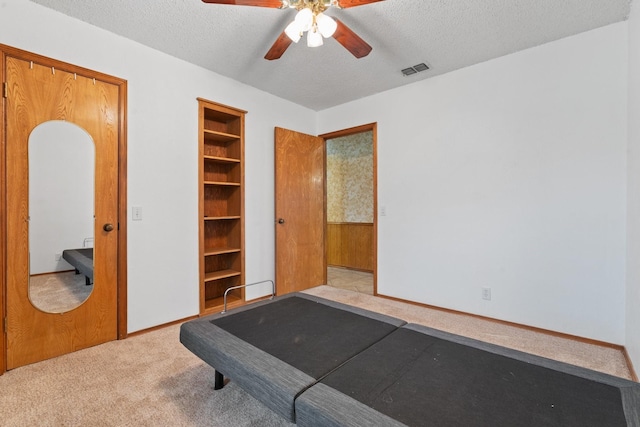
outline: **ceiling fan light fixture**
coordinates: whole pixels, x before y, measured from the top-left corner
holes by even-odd
[[[312,28],[314,21],[314,14],[312,10],[308,8],[302,8],[296,15],[295,20],[298,24],[301,31],[303,32],[308,31]]]
[[[307,46],[310,47],[318,47],[323,45],[323,38],[321,34],[317,31],[315,29],[311,31],[308,31],[307,38]]]
[[[324,38],[328,38],[332,36],[335,32],[337,28],[337,22],[333,19],[323,13],[319,13],[316,17],[316,22],[318,30]]]
[[[301,28],[298,22],[294,20],[285,28],[285,34],[295,43],[296,43],[300,40],[302,33]]]

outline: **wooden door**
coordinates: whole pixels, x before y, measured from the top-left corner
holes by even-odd
[[[325,238],[325,158],[324,139],[280,128],[275,128],[275,202],[276,234],[276,288],[278,296],[284,294],[326,284]]]
[[[118,86],[91,78],[7,56],[5,60],[6,96],[5,120],[6,126],[6,192],[7,196],[6,227],[6,309],[7,313],[6,338],[6,366],[10,369],[116,339],[118,334],[117,288],[118,284],[118,160],[120,119]],[[54,314],[43,312],[32,305],[29,298],[29,248],[28,143],[31,132],[39,125],[50,120],[64,120],[75,124],[87,131],[95,145],[94,259],[94,288],[87,300],[80,306],[66,313]],[[107,223],[113,225],[113,230],[108,231]]]

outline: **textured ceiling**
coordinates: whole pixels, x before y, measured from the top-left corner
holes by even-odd
[[[325,13],[337,17],[372,46],[373,50],[366,58],[356,59],[333,39],[325,40],[323,47],[309,49],[303,41],[288,48],[280,60],[268,61],[262,58],[283,29],[294,17],[295,11],[231,5],[206,4],[198,0],[30,0],[32,1],[244,83],[317,111],[544,43],[627,19],[631,0],[388,0],[342,10],[332,8]],[[424,62],[432,69],[405,78],[400,70]]]

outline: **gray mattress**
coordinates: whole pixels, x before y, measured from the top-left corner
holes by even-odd
[[[296,401],[296,421],[299,426],[395,426],[399,425],[418,426],[572,426],[587,427],[640,426],[640,384],[613,376],[421,326],[411,324],[400,328],[325,377],[317,384],[305,391]]]
[[[73,266],[77,270],[85,276],[91,281],[93,281],[93,248],[81,248],[79,249],[68,249],[63,251],[62,255],[63,259]]]
[[[303,427],[320,426],[519,426],[606,427],[623,426],[640,427],[640,384],[601,373],[414,324],[408,324],[404,321],[309,295],[295,293],[243,307],[234,311],[194,320],[181,325],[180,340],[191,351],[282,417]]]
[[[181,326],[180,340],[187,348],[225,376],[287,420],[295,422],[295,400],[298,395],[315,384],[330,372],[406,323],[398,319],[305,294],[295,293],[242,307],[232,312],[222,313],[187,322]]]

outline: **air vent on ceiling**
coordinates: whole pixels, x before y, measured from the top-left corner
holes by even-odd
[[[429,68],[425,63],[421,63],[411,67],[401,70],[404,76],[409,76],[417,73],[420,72],[428,70]]]

